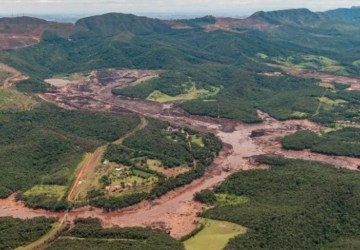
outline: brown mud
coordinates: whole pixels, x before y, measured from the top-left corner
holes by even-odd
[[[107,213],[99,209],[88,207],[79,208],[65,213],[54,213],[42,210],[35,210],[27,208],[20,202],[15,202],[13,196],[0,201],[0,215],[26,218],[40,216],[53,216],[62,218],[66,217],[71,221],[78,217],[93,217],[101,219],[104,227],[119,226],[125,227],[138,226],[149,226],[164,229],[177,239],[193,231],[199,219],[198,214],[206,207],[193,200],[193,195],[200,190],[214,187],[222,182],[231,174],[238,171],[254,169],[267,169],[267,166],[260,165],[254,160],[255,156],[266,154],[273,155],[279,155],[292,158],[319,161],[332,164],[340,168],[356,169],[360,163],[360,159],[347,157],[334,157],[302,151],[288,151],[281,148],[280,139],[285,136],[304,129],[319,131],[323,129],[320,125],[304,120],[277,121],[259,110],[258,115],[263,119],[263,123],[253,124],[248,124],[222,119],[217,119],[189,115],[172,104],[162,104],[140,100],[134,100],[123,97],[116,97],[111,94],[111,89],[115,87],[122,87],[135,81],[139,81],[142,77],[149,77],[149,71],[139,71],[139,79],[127,80],[117,79],[117,83],[99,84],[95,81],[71,85],[55,89],[41,96],[45,100],[51,101],[61,107],[76,110],[85,110],[105,112],[120,112],[129,111],[145,116],[169,122],[179,126],[188,126],[199,131],[215,133],[224,142],[224,148],[208,169],[203,177],[186,186],[177,189],[153,201],[144,201],[131,207],[117,211]],[[135,74],[132,70],[128,73]]]

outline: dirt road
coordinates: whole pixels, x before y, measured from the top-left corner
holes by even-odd
[[[12,74],[12,76],[6,79],[5,80],[2,87],[5,88],[9,88],[15,83],[19,81],[25,80],[29,78],[28,77],[22,74],[22,73],[15,69],[7,65],[0,63],[0,71],[4,71]]]
[[[82,162],[79,167],[79,173],[78,173],[76,178],[68,194],[67,199],[71,202],[73,202],[77,200],[77,198],[81,191],[81,186],[85,179],[89,174],[89,172],[93,171],[101,162],[102,157],[106,149],[106,145],[101,147],[97,148],[95,152],[87,154]]]

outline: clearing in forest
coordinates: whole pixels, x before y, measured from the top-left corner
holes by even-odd
[[[66,193],[67,190],[67,186],[53,185],[37,185],[33,187],[25,192],[24,195],[25,197],[30,198],[34,196],[45,196],[53,199],[59,201],[63,198]]]
[[[13,89],[0,89],[0,111],[10,112],[25,111],[31,110],[33,108],[37,105],[37,102],[31,97],[21,93]]]
[[[191,84],[193,85],[182,94],[175,96],[170,96],[158,90],[156,90],[150,94],[147,98],[147,100],[162,103],[171,102],[182,101],[191,100],[210,97],[210,96],[214,96],[218,94],[220,90],[220,88],[214,87],[211,88],[211,90],[202,89],[198,89],[195,85],[194,83]]]
[[[241,234],[245,234],[247,230],[246,228],[236,224],[227,222],[208,219],[201,219],[200,223],[205,227],[198,233],[195,236],[184,242],[185,248],[188,250],[216,250],[223,249],[227,244],[230,239]]]

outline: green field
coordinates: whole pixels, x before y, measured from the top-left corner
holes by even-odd
[[[249,198],[248,198],[244,196],[239,196],[227,194],[217,193],[216,195],[215,193],[216,199],[219,205],[239,205],[244,204],[248,202],[249,202]]]
[[[31,110],[32,108],[36,107],[37,103],[33,98],[27,95],[20,93],[15,90],[11,89],[0,89],[0,112],[18,112]]]
[[[357,60],[352,63],[352,64],[357,67],[360,67],[360,60]]]
[[[332,106],[336,106],[343,105],[348,103],[348,101],[340,99],[333,100],[327,97],[322,97],[318,99],[320,100],[319,101],[324,104],[326,104]]]
[[[37,185],[30,188],[32,189],[27,190],[24,194],[25,199],[28,199],[34,196],[44,196],[48,198],[56,201],[60,201],[64,196],[65,195],[68,188],[67,186],[53,185]]]
[[[342,75],[349,75],[345,67],[340,65],[340,63],[336,61],[324,56],[312,55],[296,55],[292,56],[284,57],[281,56],[272,58],[268,58],[260,57],[262,59],[267,60],[289,67],[295,67],[307,69],[314,69],[330,73],[334,73]]]
[[[196,137],[196,136],[192,138],[191,141],[193,143],[201,147],[204,147],[204,143],[201,137]]]
[[[236,224],[227,222],[208,219],[201,219],[200,223],[204,225],[204,227],[201,231],[191,238],[185,241],[184,243],[186,250],[219,250],[224,248],[227,244],[230,239],[239,235],[246,233],[247,229],[243,227]]]
[[[162,165],[161,161],[157,160],[149,159],[147,161],[147,165],[149,169],[155,171],[160,167],[162,166]]]
[[[192,100],[196,99],[207,98],[218,94],[220,90],[220,88],[215,88],[214,86],[211,90],[201,89],[197,89],[196,86],[192,86],[191,88],[187,89],[185,93],[175,96],[170,96],[161,92],[162,91],[156,90],[149,95],[146,99],[152,101],[161,102],[159,103],[172,102],[181,101]]]

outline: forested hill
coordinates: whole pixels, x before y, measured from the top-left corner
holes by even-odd
[[[172,29],[187,28],[205,28],[209,25],[215,24],[219,27],[234,28],[238,27],[247,28],[259,28],[260,23],[267,28],[269,25],[292,26],[297,26],[301,27],[312,26],[317,26],[330,21],[335,22],[358,24],[360,23],[360,7],[354,7],[348,9],[344,8],[326,11],[327,12],[313,12],[307,9],[292,9],[266,12],[262,11],[257,12],[245,19],[223,18],[217,18],[213,16],[184,20],[172,20],[170,21],[137,16],[130,14],[112,13],[84,18],[77,21],[75,25],[51,22],[36,18],[27,17],[5,18],[0,18],[0,33],[29,33],[38,35],[42,35],[44,31],[49,30],[54,31],[58,34],[78,37],[80,32],[80,34],[89,36],[93,35],[110,36],[126,32],[131,34],[140,35],[155,33],[169,33]]]
[[[90,36],[93,35],[110,36],[125,32],[137,35],[144,35],[154,33],[165,33],[170,31],[170,27],[162,21],[157,19],[153,19],[145,17],[140,17],[130,14],[110,13],[104,15],[85,18],[79,20],[76,24],[78,26],[85,29],[85,33]]]
[[[337,73],[356,75],[360,70],[358,62],[360,52],[356,49],[360,41],[360,23],[346,23],[344,12],[351,12],[354,17],[360,12],[358,8],[317,13],[305,9],[298,9],[256,13],[245,19],[206,17],[186,20],[163,20],[118,13],[112,13],[80,19],[76,24],[59,24],[38,20],[41,28],[29,26],[29,31],[19,31],[16,25],[22,18],[8,19],[0,19],[0,25],[6,22],[7,34],[0,34],[0,61],[8,64],[35,78],[42,80],[55,74],[79,72],[96,69],[113,68],[133,68],[162,69],[184,71],[192,70],[201,64],[204,69],[217,65],[237,66],[242,65],[242,69],[264,70],[264,64],[259,65],[259,54],[266,55],[266,62],[288,64],[288,60],[296,64],[316,65],[320,69],[324,67],[324,60],[320,60],[319,56],[329,58],[334,67],[329,67]],[[311,56],[317,56],[315,62],[309,62]],[[14,50],[3,52],[1,48]],[[205,85],[215,85],[206,81]],[[50,53],[54,55],[48,61]],[[223,85],[222,80],[216,83]],[[289,54],[294,58],[286,58]],[[346,68],[346,72],[340,69]]]
[[[313,26],[318,25],[326,19],[323,15],[313,12],[307,9],[292,9],[290,10],[284,10],[267,12],[261,11],[254,14],[249,18],[260,18],[270,24],[276,25],[280,25],[303,26]]]
[[[292,9],[266,12],[262,11],[257,12],[245,19],[219,18],[212,16],[206,16],[199,18],[184,20],[173,20],[169,21],[136,16],[128,14],[112,13],[80,19],[76,24],[80,29],[83,28],[94,33],[104,35],[114,35],[123,32],[129,32],[135,34],[167,33],[175,27],[176,29],[181,28],[191,29],[198,28],[202,28],[206,30],[209,26],[216,24],[218,28],[235,28],[239,27],[251,29],[258,29],[260,23],[266,27],[271,27],[272,25],[285,26],[312,27],[316,27],[331,22],[360,24],[360,8],[354,7],[349,9],[339,9],[322,12],[313,12],[308,9]]]
[[[333,10],[332,10],[325,12],[326,17],[331,20],[335,21],[339,21],[348,23],[352,23],[359,24],[360,22],[360,7],[353,7],[349,9],[344,8]]]

